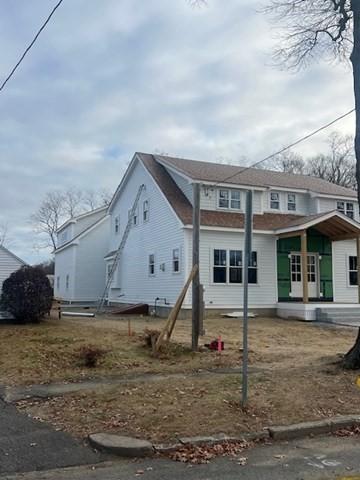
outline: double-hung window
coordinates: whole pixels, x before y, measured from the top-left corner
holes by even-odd
[[[154,276],[155,274],[155,254],[149,254],[148,261],[148,271],[150,276]]]
[[[214,249],[213,254],[213,282],[219,284],[239,284],[243,283],[243,266],[244,268],[243,257],[244,253],[240,250],[236,250]],[[249,261],[248,278],[249,284],[258,284],[258,271],[257,252],[252,251]]]
[[[354,217],[354,203],[350,202],[338,201],[337,204],[337,211],[338,211],[348,216],[348,217],[353,219]]]
[[[178,248],[174,249],[173,248],[172,257],[172,268],[174,273],[179,273],[180,271],[180,249]]]
[[[143,203],[143,222],[147,222],[149,219],[149,201],[147,200],[146,199]]]
[[[358,285],[358,274],[357,261],[357,257],[355,256],[350,256],[348,257],[349,261],[349,285],[354,286],[354,285]]]
[[[213,275],[213,279],[214,283],[227,283],[227,250],[215,249],[214,252]]]
[[[241,208],[241,193],[239,190],[225,189],[221,189],[219,190],[218,199],[218,207],[223,209],[240,210]]]
[[[288,194],[287,197],[287,207],[288,211],[296,211],[296,195],[294,194]]]
[[[229,283],[242,283],[242,251],[238,250],[230,250],[229,255],[230,256],[229,261]]]
[[[66,290],[69,290],[69,286],[70,280],[69,274],[67,274],[66,277]]]
[[[60,276],[57,276],[56,281],[56,287],[58,291],[60,288]]]
[[[270,208],[272,209],[279,210],[280,208],[280,196],[278,192],[270,192]]]

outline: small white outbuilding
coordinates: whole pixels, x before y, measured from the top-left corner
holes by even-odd
[[[6,248],[4,246],[0,246],[0,292],[1,294],[3,282],[14,272],[26,264],[26,263],[11,252]]]

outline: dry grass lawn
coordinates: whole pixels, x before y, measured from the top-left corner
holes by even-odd
[[[206,335],[200,342],[207,343],[220,334],[225,343],[225,350],[221,355],[213,352],[192,353],[188,351],[191,329],[189,321],[179,321],[174,332],[174,341],[181,345],[160,359],[153,359],[142,345],[139,336],[145,328],[160,328],[164,321],[137,317],[132,319],[132,326],[136,334],[128,338],[128,320],[105,317],[100,319],[65,319],[60,322],[52,319],[40,326],[26,327],[0,327],[2,338],[0,365],[0,383],[11,384],[73,380],[91,376],[117,375],[149,372],[156,373],[184,373],[184,378],[167,378],[161,381],[132,383],[41,401],[21,401],[18,406],[34,416],[51,422],[58,427],[80,436],[96,431],[105,430],[146,437],[156,441],[172,439],[179,435],[197,435],[222,432],[233,433],[260,429],[271,424],[283,424],[341,414],[360,413],[360,390],[355,383],[357,372],[343,371],[338,365],[339,355],[350,348],[356,336],[356,330],[341,328],[324,328],[301,322],[261,318],[251,320],[249,341],[250,351],[250,366],[256,370],[250,375],[250,394],[248,411],[240,409],[240,376],[236,374],[193,377],[185,374],[199,370],[241,365],[241,321],[236,319],[208,318],[205,323]],[[97,368],[90,370],[80,366],[76,353],[80,346],[91,344],[110,350]]]

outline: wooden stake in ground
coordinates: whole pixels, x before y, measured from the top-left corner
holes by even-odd
[[[194,277],[192,288],[192,350],[197,352],[198,346],[198,342],[200,330],[201,299],[200,298],[200,281],[199,268]],[[199,265],[200,232],[200,184],[194,182],[193,187],[193,233],[192,248],[193,266]]]
[[[198,265],[195,265],[192,269],[189,276],[187,281],[180,294],[174,306],[169,315],[165,325],[159,336],[153,349],[153,353],[158,353],[165,340],[169,340],[171,336],[180,310],[186,295],[188,289],[190,285],[198,271]]]

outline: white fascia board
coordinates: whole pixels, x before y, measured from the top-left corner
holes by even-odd
[[[335,211],[331,211],[326,213],[322,216],[317,217],[317,218],[310,221],[301,225],[285,228],[274,230],[275,234],[289,233],[307,229],[317,224],[327,220],[334,217],[338,217],[344,220],[356,228],[360,230],[360,224],[352,219],[348,217],[340,212]]]
[[[279,191],[293,193],[309,193],[311,192],[307,189],[305,189],[286,187],[273,186],[269,186],[268,185],[267,190]]]
[[[221,187],[231,189],[231,188],[236,189],[242,189],[256,191],[266,191],[268,187],[264,187],[249,185],[237,184],[233,183],[215,182],[214,182],[193,179],[192,178],[191,183],[204,185],[212,187]]]
[[[138,153],[135,153],[127,169],[116,190],[110,203],[108,207],[108,213],[110,214],[114,206],[117,201],[118,197],[133,169],[136,161],[140,161],[140,159],[137,154]]]
[[[67,220],[64,224],[59,227],[56,232],[57,234],[61,232],[63,230],[68,226],[71,224],[75,224],[76,223],[76,219],[74,218]]]
[[[180,176],[186,180],[189,184],[194,183],[194,180],[190,177],[181,171],[178,170],[175,166],[171,165],[171,166],[164,161],[160,159],[157,155],[153,155],[158,163],[165,167],[167,169]]]
[[[62,246],[61,246],[52,252],[55,255],[70,247],[79,245],[79,242],[76,240],[72,241],[70,241],[70,242]]]
[[[159,186],[157,182],[148,170],[141,160],[141,158],[139,158],[139,162],[140,162],[147,175],[149,176],[151,180],[155,185],[163,199],[164,199],[178,221],[179,223],[180,228],[184,225],[180,218],[170,203],[166,196],[163,192]]]
[[[202,226],[201,224],[200,228],[201,230],[212,231],[229,232],[240,233],[244,233],[245,230],[243,229],[231,227],[226,227],[206,226]],[[256,229],[252,231],[254,232],[252,233],[257,234],[274,235],[274,232],[270,230],[256,230]],[[183,229],[187,229],[192,230],[192,225],[184,225]]]
[[[343,201],[344,200],[346,201],[357,202],[357,197],[345,196],[339,195],[321,194],[319,194],[315,192],[313,192],[313,196],[315,197],[322,198],[327,198],[335,200]]]

